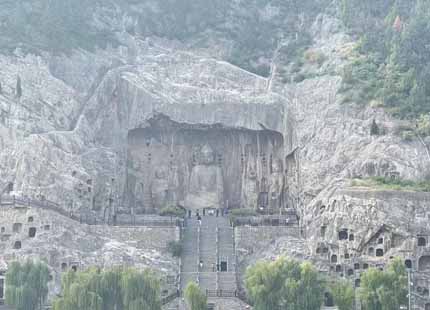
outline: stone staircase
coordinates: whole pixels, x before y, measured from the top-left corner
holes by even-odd
[[[181,290],[183,291],[188,283],[191,281],[198,282],[199,262],[199,246],[198,248],[199,231],[200,229],[197,221],[193,220],[187,220],[187,226],[182,231],[182,239],[183,245],[181,259]]]
[[[201,227],[195,218],[187,219],[187,223],[183,230],[183,249],[181,263],[181,289],[184,290],[189,281],[193,281],[197,282],[202,290],[207,293],[209,297],[235,297],[237,289],[236,280],[236,261],[234,243],[234,231],[229,225],[229,221],[227,217],[203,216]],[[221,271],[221,268],[226,268],[226,270]]]

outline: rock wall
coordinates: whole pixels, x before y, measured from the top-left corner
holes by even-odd
[[[33,208],[16,208],[3,206],[0,210],[0,240],[1,260],[7,263],[14,260],[23,261],[27,259],[41,260],[47,263],[50,269],[53,280],[50,284],[50,294],[54,295],[60,292],[61,274],[73,268],[83,270],[89,267],[96,266],[107,268],[117,266],[132,266],[138,268],[152,268],[158,271],[163,282],[169,290],[176,289],[175,283],[178,273],[179,262],[167,252],[167,242],[179,240],[179,229],[175,227],[115,227],[104,225],[86,225],[69,219],[54,212]],[[167,285],[167,277],[175,279]]]

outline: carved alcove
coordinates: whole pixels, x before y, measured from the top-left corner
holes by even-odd
[[[158,115],[146,123],[144,127],[130,131],[128,138],[128,167],[126,197],[127,202],[137,213],[154,212],[166,206],[179,204],[190,209],[236,207],[256,208],[260,206],[275,209],[285,206],[285,178],[283,156],[283,137],[279,132],[268,130],[251,130],[243,128],[232,128],[219,125],[210,125],[177,123],[162,115]]]

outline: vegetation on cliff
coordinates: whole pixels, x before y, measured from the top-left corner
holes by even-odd
[[[430,111],[430,87],[428,83],[430,76],[430,5],[429,1],[415,0],[408,1],[388,0],[375,1],[371,0],[342,0],[342,18],[352,34],[357,36],[359,43],[354,52],[352,63],[343,70],[343,84],[344,100],[384,107],[394,115],[401,118],[414,119],[425,117]]]
[[[430,181],[420,181],[404,180],[396,179],[381,177],[373,177],[371,178],[359,179],[355,179],[351,181],[351,186],[356,187],[368,187],[373,189],[388,190],[405,190],[409,191],[430,192]]]

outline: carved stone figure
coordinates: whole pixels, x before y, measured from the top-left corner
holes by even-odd
[[[158,167],[155,172],[155,176],[151,186],[152,194],[152,200],[154,208],[159,209],[167,206],[168,202],[168,190],[169,186],[167,169],[164,167]]]
[[[257,175],[254,165],[250,164],[248,168],[243,182],[242,197],[242,201],[243,207],[248,208],[257,209],[258,196],[258,192]]]
[[[189,188],[185,202],[185,207],[194,210],[206,208],[221,208],[223,205],[223,177],[221,168],[216,165],[214,153],[212,149],[209,145],[205,145],[196,156],[197,161],[197,165],[193,167],[190,177]]]
[[[283,197],[284,177],[283,173],[282,164],[279,160],[275,160],[272,165],[272,172],[269,178],[269,207],[272,209],[276,209],[282,207]]]

